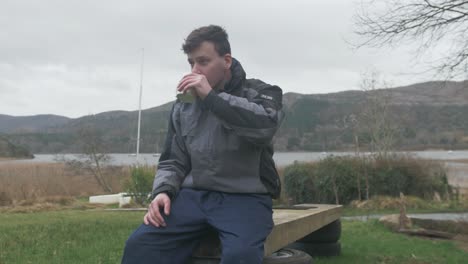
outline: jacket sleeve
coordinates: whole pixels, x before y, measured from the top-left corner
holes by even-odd
[[[204,103],[222,122],[225,126],[233,130],[240,136],[255,144],[261,145],[265,145],[270,143],[280,124],[284,115],[282,109],[282,90],[277,86],[272,86],[264,83],[259,89],[252,90],[255,94],[250,100],[246,98],[236,96],[223,92],[218,94],[213,90],[204,98]]]
[[[166,192],[171,199],[176,195],[180,188],[181,184],[191,167],[190,163],[190,159],[186,149],[184,141],[180,133],[180,125],[178,125],[178,121],[174,119],[176,103],[172,109],[169,120],[168,129],[164,148],[162,152],[158,163],[158,167],[153,184],[152,199],[159,193]]]

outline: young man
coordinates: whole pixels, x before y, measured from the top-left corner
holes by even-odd
[[[272,198],[279,197],[280,183],[273,159],[272,139],[282,120],[282,91],[279,87],[270,85],[255,79],[246,79],[244,70],[238,61],[232,57],[227,34],[223,28],[213,25],[199,28],[191,32],[183,45],[183,51],[187,54],[191,72],[183,77],[176,88],[180,93],[191,93],[196,99],[190,102],[176,101],[171,112],[165,148],[160,158],[153,186],[153,199],[144,218],[144,222],[127,240],[122,263],[148,263],[177,264],[188,263],[193,251],[208,230],[214,229],[218,232],[222,247],[222,263],[261,263],[264,255],[263,243],[273,227],[272,214]]]

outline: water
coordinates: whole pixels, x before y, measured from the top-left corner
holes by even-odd
[[[110,159],[109,164],[114,165],[130,165],[139,163],[140,164],[156,165],[159,159],[159,155],[153,154],[139,154],[138,162],[135,155],[120,153],[109,153]],[[83,160],[86,158],[81,154],[35,154],[35,159],[11,160],[6,160],[0,161],[1,164],[6,162],[11,163],[55,163],[62,162],[65,160],[71,160],[75,159],[79,160]]]
[[[280,167],[292,164],[295,161],[303,162],[320,160],[330,155],[340,156],[349,155],[354,155],[354,152],[275,152],[274,157],[276,165]],[[468,159],[468,150],[463,150],[459,151],[421,151],[403,152],[415,155],[415,156],[427,159],[447,160],[460,159]],[[35,154],[35,159],[19,160],[8,160],[0,161],[0,163],[4,162],[13,163],[50,163],[59,162],[64,159],[79,159],[81,155],[73,154],[62,154],[58,155],[52,154]],[[120,154],[115,153],[109,154],[111,158],[110,164],[114,165],[129,165],[137,163],[136,157],[128,154]],[[160,157],[153,154],[140,154],[138,161],[141,164],[156,165]],[[464,166],[451,162],[446,162],[451,166]]]

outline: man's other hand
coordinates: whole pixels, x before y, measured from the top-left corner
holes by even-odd
[[[150,204],[148,210],[144,217],[144,223],[147,225],[151,224],[157,227],[164,227],[167,225],[166,224],[163,217],[160,212],[160,208],[164,208],[164,212],[165,216],[170,214],[171,201],[169,197],[166,193],[159,193],[153,200]]]

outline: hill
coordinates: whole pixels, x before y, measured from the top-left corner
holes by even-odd
[[[313,94],[285,93],[283,100],[286,117],[275,139],[275,149],[282,151],[315,151],[348,150],[355,149],[357,137],[361,149],[370,149],[375,136],[375,123],[390,127],[393,134],[393,145],[399,149],[419,149],[438,148],[455,149],[468,148],[468,85],[468,81],[458,82],[446,82],[434,81],[407,86],[366,92],[362,91],[348,91],[326,94]],[[9,140],[17,144],[29,147],[33,153],[80,153],[83,142],[82,134],[84,130],[92,130],[102,140],[107,151],[116,153],[134,151],[138,111],[112,111],[73,119],[64,117],[45,115],[25,117],[0,116],[0,132],[7,134]],[[142,111],[141,143],[140,148],[141,152],[159,152],[163,144],[172,102]],[[376,98],[384,103],[386,114],[371,121],[368,115],[380,106],[371,98]]]
[[[45,130],[48,128],[60,126],[65,124],[71,119],[66,117],[54,115],[45,115],[23,116],[18,116],[18,117],[0,114],[0,133],[20,133],[37,132]]]

